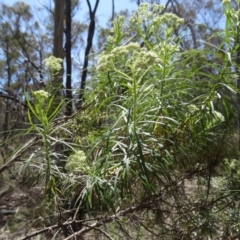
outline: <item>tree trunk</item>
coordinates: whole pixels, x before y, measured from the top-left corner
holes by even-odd
[[[66,37],[66,43],[65,47],[66,55],[66,99],[67,103],[66,108],[66,115],[69,116],[72,114],[72,94],[71,77],[72,71],[71,67],[72,63],[71,58],[71,0],[66,0],[66,27],[65,31]]]
[[[8,98],[7,97],[6,102],[5,115],[3,127],[3,139],[6,140],[8,136],[9,117],[10,106],[10,102]],[[9,44],[7,40],[6,44],[7,44],[6,48],[6,52],[7,72],[8,79],[7,84],[7,90],[11,89],[10,88],[11,80],[11,60],[9,54]]]
[[[240,48],[239,46],[240,42],[238,38],[236,44],[236,45],[238,49],[237,50],[236,62],[237,66],[236,68],[236,72],[238,76],[237,81],[237,88],[240,89],[240,73],[238,65],[239,67],[240,65]],[[238,122],[237,120],[238,124],[238,148],[240,151],[240,93],[237,93],[237,97],[238,109]]]
[[[63,59],[63,30],[64,16],[64,12],[65,0],[56,0],[55,2],[55,6],[54,25],[54,31],[53,56],[59,58]],[[54,93],[58,99],[60,99],[60,94],[62,86],[62,82],[63,68],[60,71],[54,75],[54,78],[52,84],[54,92]],[[56,103],[60,102],[57,100],[56,99]]]

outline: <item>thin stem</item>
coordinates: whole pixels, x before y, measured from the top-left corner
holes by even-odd
[[[47,191],[48,185],[50,180],[51,172],[50,156],[49,151],[50,150],[49,147],[48,139],[47,134],[47,130],[44,126],[43,134],[42,132],[43,136],[44,148],[45,152],[45,156],[47,165],[46,174],[45,191]]]

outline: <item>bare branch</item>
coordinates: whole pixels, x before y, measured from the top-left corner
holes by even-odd
[[[81,106],[84,100],[83,97],[84,97],[84,93],[87,76],[88,67],[89,61],[89,55],[92,48],[92,44],[95,30],[95,16],[96,12],[99,2],[99,0],[96,0],[95,4],[94,11],[92,11],[91,5],[89,0],[87,0],[87,3],[89,8],[90,22],[88,30],[87,45],[85,51],[83,68],[81,80],[80,92],[79,97],[80,104],[79,105]]]
[[[144,208],[148,206],[145,204],[141,204],[135,207],[131,207],[117,213],[111,216],[101,219],[97,222],[89,226],[84,228],[77,232],[73,235],[71,235],[63,240],[68,240],[73,239],[71,238],[75,236],[74,235],[82,235],[83,234],[90,231],[93,228],[99,227],[106,223],[112,222],[113,221],[117,219],[121,216],[126,216],[128,214]]]
[[[97,231],[101,232],[102,234],[108,238],[108,239],[113,240],[106,232],[96,227],[92,227],[91,225],[89,226],[87,227],[89,227],[96,230]],[[86,226],[88,225],[82,224]]]
[[[24,103],[15,97],[13,96],[7,95],[9,94],[4,94],[0,92],[0,97],[1,97],[13,100],[14,102],[15,100],[15,102],[20,104],[26,108],[28,108],[28,106]]]

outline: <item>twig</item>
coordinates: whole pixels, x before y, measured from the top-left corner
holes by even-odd
[[[85,233],[90,231],[93,228],[99,227],[106,223],[112,222],[114,220],[120,217],[120,216],[124,216],[128,214],[141,209],[146,207],[146,204],[142,205],[141,203],[140,205],[135,207],[131,207],[119,212],[118,213],[111,216],[105,218],[87,227],[86,227],[75,233],[75,235],[81,235]],[[73,236],[74,235],[71,235],[64,239],[65,240],[71,240]]]
[[[155,233],[155,232],[151,230],[146,226],[141,222],[143,221],[139,221],[138,217],[134,215],[133,214],[134,218],[135,219],[136,219],[143,228],[147,231],[151,233],[151,234],[159,237],[159,235]]]
[[[23,238],[19,240],[24,240],[29,239],[40,234],[45,233],[43,232],[48,232],[58,228],[60,228],[59,224],[54,224],[56,225],[53,225],[49,227],[47,227],[43,229],[41,229],[32,233],[26,235],[24,238]],[[72,224],[74,222],[72,221],[68,221],[66,222],[61,224],[61,226],[67,226]],[[79,221],[74,221],[77,223],[84,222],[81,220]],[[72,234],[71,236],[73,236]]]
[[[127,230],[125,230],[119,220],[118,218],[116,222],[117,222],[117,223],[120,227],[120,231],[127,236],[127,239],[132,239],[132,237],[130,235]]]
[[[82,201],[81,199],[80,203],[79,203],[76,211],[73,218],[73,221],[76,221],[77,216],[79,212],[82,205]]]
[[[30,238],[38,235],[45,232],[52,231],[54,229],[59,228],[59,225],[54,225],[49,227],[33,232],[35,233],[27,234],[24,238],[20,239],[23,240],[30,239]]]
[[[109,239],[112,240],[113,240],[106,232],[96,227],[92,227],[91,225],[85,225],[84,223],[84,226],[86,226],[90,228],[95,229],[95,230],[100,232]]]
[[[113,221],[117,219],[122,216],[125,216],[131,213],[144,209],[148,209],[152,208],[152,204],[156,201],[157,197],[149,202],[140,204],[134,207],[130,207],[124,210],[120,211],[119,212],[108,217],[103,217],[91,219],[91,220],[95,220],[98,221],[90,225],[83,224],[84,228],[76,232],[64,239],[65,240],[70,240],[75,238],[76,236],[85,234],[93,229],[97,229],[99,231],[103,231],[97,228],[105,224]],[[59,224],[58,224],[40,230],[30,234],[20,240],[24,240],[29,239],[32,237],[48,231],[50,231],[54,229],[59,228]],[[192,209],[188,209],[187,211],[183,212],[184,211],[180,211],[174,212],[161,210],[165,212],[172,214],[181,214],[192,211],[201,209],[204,206],[199,206]],[[210,202],[204,205],[205,206],[209,206],[213,205],[218,201],[225,198],[226,198],[233,194],[231,193],[213,200]],[[77,221],[73,220],[73,221],[66,222],[62,224],[62,226],[66,226],[70,225],[75,222],[76,223],[82,223],[85,221],[83,220]],[[102,233],[105,235],[103,232]]]

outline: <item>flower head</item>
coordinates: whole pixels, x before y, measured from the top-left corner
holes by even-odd
[[[81,150],[80,150],[78,151],[77,151],[71,155],[69,157],[66,165],[66,169],[70,172],[75,173],[82,173],[90,171],[90,168],[86,161],[86,157],[85,153]]]
[[[49,71],[58,72],[61,70],[62,66],[62,60],[61,58],[57,58],[53,56],[49,56],[51,57],[47,58],[43,61],[46,66],[51,70]]]
[[[39,100],[43,102],[44,101],[49,98],[49,93],[43,90],[38,90],[40,91],[36,91],[32,92],[33,96]]]
[[[230,0],[222,0],[222,4],[225,4],[230,3]]]

